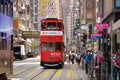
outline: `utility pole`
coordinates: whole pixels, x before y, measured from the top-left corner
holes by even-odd
[[[111,29],[111,80],[113,80],[113,57],[112,59],[113,55],[113,20],[112,20],[110,25]]]
[[[93,80],[94,76],[94,70],[93,69],[95,65],[94,61],[94,57],[92,59],[92,76],[90,80]],[[92,39],[92,45],[91,43],[92,52],[92,56],[94,56],[94,43],[94,39]],[[94,32],[94,23],[92,19],[92,35]]]

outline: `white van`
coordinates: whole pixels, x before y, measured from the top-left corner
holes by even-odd
[[[25,53],[25,45],[13,45],[13,54],[15,59],[21,59],[21,60],[25,59],[26,54]]]

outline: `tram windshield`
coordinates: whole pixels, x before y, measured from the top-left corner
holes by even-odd
[[[62,23],[58,23],[57,28],[57,30],[62,30]]]
[[[47,23],[48,29],[49,30],[56,30],[56,23]]]
[[[42,30],[46,30],[47,27],[45,22],[43,22],[42,25]]]
[[[49,51],[54,51],[54,43],[50,42],[52,43],[49,43]]]

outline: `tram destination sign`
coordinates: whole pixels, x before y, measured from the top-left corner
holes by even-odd
[[[62,36],[63,34],[63,32],[61,31],[41,31],[41,36],[45,35],[49,35],[56,36],[54,35]]]

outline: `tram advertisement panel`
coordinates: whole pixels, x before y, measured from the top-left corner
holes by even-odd
[[[5,73],[7,73],[7,75],[12,73],[12,66],[13,68],[12,61],[13,61],[12,57],[11,44],[12,41],[10,40],[13,38],[11,38],[13,34],[13,19],[12,18],[7,16],[7,15],[0,13],[0,74]]]

